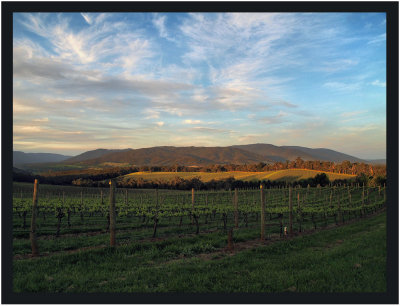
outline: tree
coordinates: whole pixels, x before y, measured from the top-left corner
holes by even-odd
[[[368,183],[368,177],[365,173],[361,173],[357,175],[356,179],[356,183],[357,183],[361,185],[367,185]]]
[[[330,185],[329,184],[330,182],[328,176],[324,173],[320,173],[322,174],[317,174],[314,178],[315,184],[318,185],[318,184],[322,186]]]

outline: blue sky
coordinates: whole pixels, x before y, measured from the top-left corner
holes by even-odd
[[[235,13],[192,13],[130,13],[94,14],[90,13],[34,14],[14,13],[13,36],[13,137],[14,149],[26,152],[49,152],[73,155],[97,148],[139,148],[165,145],[184,146],[222,146],[256,143],[269,143],[277,145],[297,145],[315,148],[329,148],[363,158],[386,158],[386,14],[364,13]]]

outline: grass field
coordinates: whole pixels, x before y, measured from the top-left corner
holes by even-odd
[[[226,234],[220,232],[181,237],[174,237],[130,243],[113,249],[107,247],[70,253],[66,252],[59,254],[33,259],[13,260],[14,292],[286,292],[386,292],[386,213],[381,213],[357,222],[286,240],[282,240],[272,243],[250,245],[240,232],[234,234],[235,252],[230,253],[222,249],[226,244]],[[241,241],[246,244],[240,249]]]
[[[341,174],[312,170],[296,169],[288,169],[284,170],[263,172],[244,172],[238,171],[213,173],[201,172],[138,172],[129,174],[120,178],[132,177],[137,179],[141,178],[145,180],[152,181],[158,180],[167,182],[172,180],[178,176],[184,179],[191,179],[199,176],[201,181],[206,182],[213,180],[219,180],[233,177],[237,180],[249,181],[268,180],[278,180],[290,182],[296,181],[296,180],[312,178],[319,173],[326,173],[330,180],[332,181],[336,179],[348,179],[355,178],[355,175]]]

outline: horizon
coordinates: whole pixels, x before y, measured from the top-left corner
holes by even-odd
[[[85,151],[72,155],[69,155],[70,156],[73,157],[83,154],[90,151],[101,150],[134,150],[152,148],[154,147],[150,147],[130,148],[124,148],[120,149],[110,148],[105,148],[101,147],[93,150]],[[45,152],[41,151],[33,152],[28,152],[20,151],[27,154],[34,153],[55,154],[59,154],[68,156],[68,155],[67,154],[57,153]],[[372,160],[380,160],[385,159],[386,161],[386,156],[384,157],[380,157],[364,159],[365,161]],[[309,148],[312,149],[326,149],[335,151],[341,153],[345,154],[350,155],[345,152],[341,152],[328,148]],[[295,146],[287,145],[284,145],[280,146],[276,146],[279,147],[297,147]],[[249,145],[262,144],[264,143],[251,143],[247,144],[242,144],[245,145]],[[209,147],[207,146],[181,146],[184,147]],[[363,159],[357,156],[352,156],[358,158]],[[155,146],[158,147],[166,147],[164,146]],[[178,147],[176,146],[167,146],[170,147]],[[217,147],[223,147],[221,146],[214,146]],[[15,151],[19,151],[20,150],[13,150]],[[268,145],[272,145],[274,144],[270,144]],[[224,147],[228,147],[230,146],[226,146]]]
[[[329,149],[363,159],[386,159],[386,17],[384,13],[169,13],[14,13],[13,28],[13,150],[29,153],[53,153],[73,156],[100,148],[124,149],[163,146],[185,147],[190,146],[215,147],[261,143],[283,146],[298,146]]]

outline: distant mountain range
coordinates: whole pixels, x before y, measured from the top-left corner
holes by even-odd
[[[39,163],[47,163],[60,162],[65,160],[69,158],[71,158],[71,156],[61,155],[62,154],[44,153],[26,153],[19,151],[13,151],[13,165],[15,166],[19,166],[24,164]]]
[[[138,166],[166,166],[175,164],[189,166],[204,166],[212,164],[249,164],[261,162],[269,163],[291,161],[299,157],[304,160],[315,160],[337,162],[347,161],[354,162],[376,163],[385,164],[387,160],[365,160],[339,152],[333,150],[321,148],[314,149],[300,146],[277,146],[269,144],[251,144],[249,145],[239,145],[223,147],[181,147],[165,146],[136,149],[110,150],[106,149],[99,149],[85,152],[74,157],[56,154],[42,153],[26,153],[14,151],[14,166],[23,164],[46,163],[54,163],[84,167],[98,166],[105,163],[118,164],[128,164]],[[50,166],[46,164],[47,168]]]

